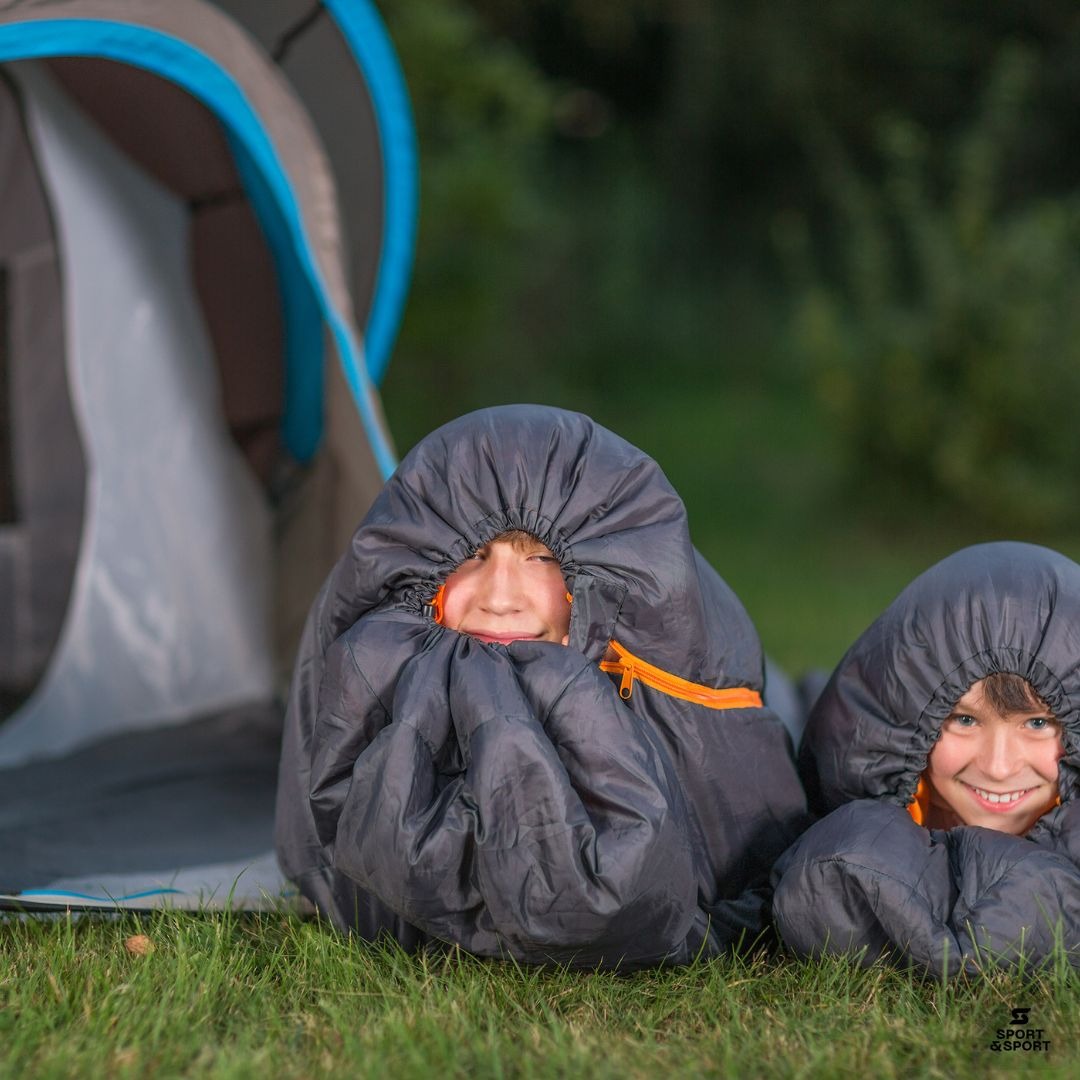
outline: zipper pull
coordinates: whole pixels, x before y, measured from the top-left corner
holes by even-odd
[[[442,626],[444,613],[443,608],[443,601],[445,589],[445,584],[440,585],[435,595],[431,600],[424,602],[424,607],[430,610],[434,622]]]
[[[634,669],[632,663],[624,659],[621,664],[622,670],[622,676],[619,688],[620,699],[627,700],[631,697],[634,679]]]

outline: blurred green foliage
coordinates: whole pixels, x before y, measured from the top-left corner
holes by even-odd
[[[1003,0],[760,0],[379,0],[405,69],[420,131],[422,204],[418,261],[403,330],[382,394],[400,451],[461,412],[500,402],[537,400],[587,412],[655,456],[686,500],[696,541],[746,601],[768,645],[794,666],[831,660],[908,578],[961,544],[1002,536],[1047,542],[1072,553],[1080,441],[1071,413],[1080,377],[1077,179],[1080,175],[1080,6],[1073,0]]]
[[[754,5],[714,0],[381,0],[413,97],[421,147],[422,213],[417,269],[402,338],[385,391],[402,447],[462,410],[516,397],[549,400],[621,416],[641,410],[659,387],[806,386],[808,360],[822,386],[850,437],[851,457],[899,485],[915,503],[965,493],[964,505],[997,516],[992,493],[1027,484],[1029,473],[1055,484],[1067,447],[998,426],[1003,411],[1029,418],[1033,389],[1060,368],[1062,399],[1069,396],[1073,191],[1080,160],[1080,8],[1069,0],[1026,5],[982,1],[770,0]],[[1037,518],[1054,521],[1072,493],[1033,496]],[[790,276],[793,222],[803,222],[804,275]],[[964,417],[943,415],[950,391],[964,394]],[[883,412],[880,385],[888,385],[895,408]],[[869,394],[876,408],[861,412],[850,403]],[[1026,444],[1028,464],[1002,444]],[[1019,377],[1038,354],[1041,374]],[[782,261],[772,241],[787,237]]]
[[[1038,198],[1007,207],[1002,190],[1005,164],[1026,118],[1035,59],[1028,50],[1010,46],[1001,52],[972,123],[942,146],[938,185],[930,167],[932,136],[907,118],[885,117],[877,124],[885,179],[873,186],[825,129],[817,133],[816,155],[841,222],[842,268],[832,281],[814,269],[806,230],[791,222],[777,232],[801,272],[794,299],[795,340],[810,358],[820,396],[845,433],[852,473],[863,486],[909,506],[939,502],[975,519],[1006,527],[1017,519],[1041,528],[1074,524],[1080,517],[1080,428],[1074,420],[1080,377],[1080,203],[1074,197]]]
[[[520,249],[542,228],[550,210],[539,194],[536,175],[551,124],[552,89],[535,67],[511,44],[490,35],[467,4],[442,0],[388,0],[382,10],[403,64],[414,111],[421,156],[422,201],[418,248],[406,330],[394,371],[407,379],[410,394],[459,403],[468,399],[477,357],[495,347],[506,330],[504,313],[521,285],[527,266],[519,257]]]

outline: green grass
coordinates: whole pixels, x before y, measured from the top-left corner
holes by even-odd
[[[148,918],[0,921],[0,1077],[194,1076],[227,1077],[568,1077],[627,1078],[656,1076],[937,1078],[1080,1075],[1080,975],[1064,967],[1028,976],[992,972],[943,984],[880,966],[863,970],[839,959],[809,965],[767,953],[627,976],[527,970],[457,955],[408,957],[396,949],[354,943],[320,924],[281,916],[217,917],[164,913]],[[994,536],[969,521],[894,509],[892,515],[870,514],[845,498],[840,446],[798,387],[767,387],[750,379],[633,399],[616,388],[575,390],[547,374],[515,395],[585,411],[655,456],[687,503],[694,540],[744,600],[770,653],[793,673],[833,663],[908,580],[957,547]],[[389,396],[388,413],[402,449],[448,416],[441,395]],[[1032,1006],[1031,1024],[1046,1029],[1052,1053],[994,1053],[989,1045],[1016,1006]],[[1033,537],[1019,517],[1011,538],[1040,540],[1080,557],[1080,537]],[[484,398],[471,389],[470,408],[512,399],[495,380]],[[156,946],[148,956],[131,955],[124,939],[141,932]]]
[[[278,916],[212,917],[166,912],[148,918],[12,921],[0,924],[0,1076],[189,1076],[225,1077],[396,1076],[650,1077],[660,1074],[790,1077],[901,1077],[1074,1076],[1080,1061],[1080,977],[1063,966],[1027,977],[993,973],[941,984],[880,966],[862,970],[840,960],[802,965],[768,953],[702,963],[689,968],[627,975],[526,970],[507,964],[482,962],[458,953],[410,957],[394,947],[355,944],[321,924]],[[1031,1024],[1045,1029],[1051,1053],[993,1052],[989,1045],[1016,1005],[1031,1006]],[[149,955],[131,955],[124,946],[131,934],[146,934],[155,946]]]

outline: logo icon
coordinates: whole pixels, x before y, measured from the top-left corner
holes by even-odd
[[[1007,1026],[998,1029],[988,1048],[995,1053],[1021,1052],[1026,1053],[1050,1053],[1052,1040],[1046,1037],[1046,1029],[1030,1026],[1032,1006],[1020,1006],[1010,1009],[1010,1019]]]

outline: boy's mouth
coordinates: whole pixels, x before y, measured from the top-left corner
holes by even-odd
[[[535,640],[540,636],[533,633],[510,631],[512,632],[495,633],[467,630],[463,631],[470,636],[487,643],[509,644],[519,640]]]
[[[964,781],[959,781],[970,791],[981,806],[992,812],[1006,812],[1020,804],[1036,788],[1026,788],[1003,792],[995,792],[971,784]]]

